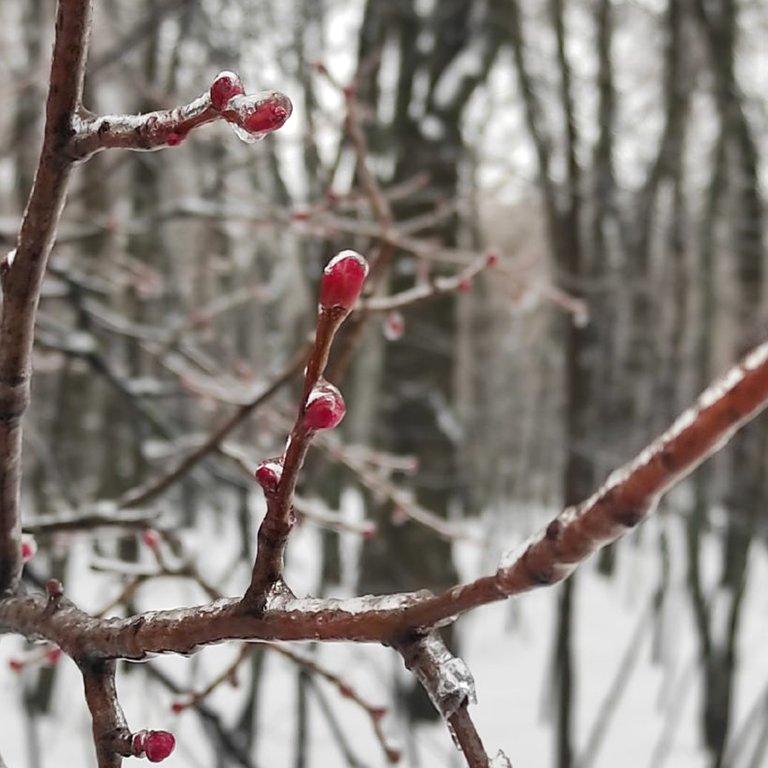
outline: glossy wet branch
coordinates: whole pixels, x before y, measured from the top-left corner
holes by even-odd
[[[74,131],[65,150],[70,160],[83,160],[104,149],[153,150],[176,146],[182,143],[192,130],[214,121],[223,120],[230,124],[238,137],[247,142],[256,141],[281,127],[292,113],[292,106],[288,97],[278,91],[268,91],[246,94],[238,75],[224,71],[216,77],[209,92],[201,95],[189,103],[175,108],[134,115],[117,115],[95,116],[80,108],[73,121]]]
[[[43,278],[65,201],[72,163],[65,150],[82,94],[87,47],[91,22],[91,0],[60,0],[57,11],[56,32],[51,68],[43,143],[34,182],[23,218],[15,249],[3,258],[0,269],[3,297],[0,325],[0,592],[16,588],[22,568],[20,507],[22,420],[30,399],[31,360],[36,312]]]

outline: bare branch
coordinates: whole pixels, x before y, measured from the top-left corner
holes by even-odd
[[[5,259],[2,274],[3,305],[0,326],[0,592],[18,585],[22,565],[20,547],[21,419],[29,403],[31,362],[35,317],[43,277],[63,207],[72,164],[64,149],[73,129],[72,124],[82,93],[87,45],[91,20],[91,0],[60,0],[57,13],[56,36],[53,52],[43,145],[34,183],[23,219],[15,251]]]
[[[448,723],[453,737],[463,752],[469,768],[489,768],[489,759],[467,709],[469,704],[475,701],[474,680],[465,663],[460,659],[452,655],[443,642],[436,634],[395,644],[396,649],[400,652],[406,665],[420,681],[438,711]]]
[[[99,660],[97,661],[84,661],[79,663],[83,677],[86,701],[92,717],[93,725],[93,734],[99,768],[120,768],[122,764],[122,756],[131,756],[131,734],[117,698],[115,683],[115,661]]]
[[[141,487],[130,490],[116,503],[123,508],[133,508],[141,506],[155,499],[188,474],[204,458],[218,449],[222,441],[254,411],[290,380],[303,365],[307,357],[307,348],[302,348],[289,362],[287,366],[255,397],[248,403],[243,405],[205,440],[201,445],[186,456],[171,470]]]
[[[82,111],[74,119],[75,132],[66,147],[67,157],[79,161],[105,149],[152,150],[179,145],[193,129],[222,118],[232,124],[244,140],[256,140],[282,127],[292,112],[292,105],[287,96],[276,91],[266,91],[244,96],[241,91],[224,105],[213,105],[210,93],[203,94],[188,104],[171,109],[135,115],[110,115],[95,117]],[[222,76],[218,76],[212,89]]]
[[[253,568],[251,582],[243,599],[245,605],[260,610],[266,602],[268,592],[281,578],[284,553],[288,537],[295,523],[293,500],[299,473],[316,430],[329,427],[310,424],[308,420],[314,402],[320,403],[327,395],[332,410],[340,409],[339,422],[343,415],[345,406],[339,392],[325,382],[323,378],[334,337],[356,301],[368,272],[368,264],[360,255],[350,251],[343,251],[328,264],[322,278],[314,346],[305,370],[304,386],[296,419],[283,455],[267,469],[273,479],[262,483],[267,503],[267,512],[258,532],[257,556]],[[324,390],[326,394],[316,401],[312,399]]]
[[[508,559],[496,573],[432,596],[428,591],[344,600],[298,599],[286,592],[272,592],[261,613],[253,613],[238,599],[219,600],[206,606],[155,612],[106,621],[91,617],[63,599],[56,611],[48,610],[45,595],[8,596],[0,601],[0,626],[31,638],[46,638],[76,658],[87,656],[139,660],[155,653],[190,653],[203,645],[230,639],[253,640],[344,640],[391,643],[413,631],[422,631],[451,622],[466,610],[565,579],[588,555],[625,534],[652,511],[659,496],[690,473],[768,404],[768,343],[764,343],[700,396],[698,403],[681,416],[670,429],[629,464],[613,473],[603,488],[580,505],[566,509],[529,543],[518,556]]]

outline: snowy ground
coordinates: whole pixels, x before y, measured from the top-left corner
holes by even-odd
[[[630,645],[641,644],[621,699],[610,704],[606,736],[592,765],[596,768],[704,768],[706,762],[697,738],[698,677],[694,671],[695,649],[691,615],[684,587],[682,530],[678,518],[655,519],[621,545],[618,575],[610,581],[599,577],[591,564],[579,571],[577,597],[578,709],[579,750],[585,749],[603,701]],[[557,589],[526,595],[510,604],[486,607],[460,620],[464,655],[476,678],[478,703],[473,712],[480,732],[490,750],[504,749],[516,768],[542,768],[552,764],[552,732],[547,717],[547,681]],[[0,648],[0,752],[10,768],[46,768],[94,765],[89,738],[90,723],[82,699],[80,677],[69,660],[62,660],[52,715],[39,722],[39,737],[45,749],[38,763],[30,753],[29,724],[21,712],[22,678],[8,670],[7,659],[22,648],[18,638],[4,638]],[[171,768],[208,768],[216,764],[193,713],[170,714],[171,695],[136,674],[123,674],[118,684],[129,721],[133,726],[174,730],[178,738],[177,752],[163,764]],[[768,574],[768,563],[763,546],[754,546],[739,652],[741,664],[735,718],[737,729],[755,703],[765,697],[768,663],[765,635],[768,594],[760,588]],[[291,767],[295,726],[295,667],[271,653],[262,697],[257,765],[270,768]],[[389,686],[402,667],[392,653],[379,647],[321,646],[318,659],[343,675],[374,703],[386,704]],[[405,750],[404,765],[427,768],[462,765],[442,725],[406,732],[394,714],[385,720],[390,734]],[[367,719],[353,704],[326,688],[354,754],[370,768],[386,765]],[[193,659],[169,658],[158,661],[178,681],[203,685],[233,657],[233,647],[222,646],[204,650]],[[82,565],[67,578],[70,590],[85,607],[95,608],[114,594],[114,582],[87,570],[87,547],[75,540],[71,545],[83,551],[72,559]],[[306,525],[292,544],[289,580],[299,592],[310,591],[316,579],[318,535]],[[649,620],[648,605],[658,582],[658,534],[664,525],[671,543],[672,585],[661,626]],[[313,698],[311,702],[311,767],[344,766],[345,762]],[[140,606],[147,609],[201,601],[195,588],[166,580],[140,594]],[[497,554],[463,543],[456,555],[466,578],[491,568]],[[205,570],[213,577],[226,570],[226,542],[236,535],[234,528],[216,533],[220,546],[204,550]],[[210,701],[231,722],[237,714],[243,690],[222,686]],[[717,546],[713,540],[705,550],[707,570],[716,573]],[[523,536],[508,533],[506,544],[516,546]],[[531,528],[544,515],[528,514]],[[352,556],[356,544],[350,539],[344,543]],[[350,585],[355,573],[350,567],[345,578]],[[741,768],[738,759],[728,765]]]

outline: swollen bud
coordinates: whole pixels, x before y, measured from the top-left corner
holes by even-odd
[[[210,89],[210,97],[212,105],[217,111],[222,111],[231,99],[236,96],[245,94],[245,91],[241,80],[238,75],[230,71],[223,71],[217,75]]]
[[[221,111],[222,116],[229,122],[234,132],[239,138],[247,143],[253,143],[262,139],[268,134],[280,128],[292,114],[292,105],[288,97],[281,93],[273,91],[250,95],[236,95],[229,100]]]
[[[255,478],[265,493],[272,493],[276,491],[280,481],[282,474],[283,467],[280,459],[267,459],[260,463],[255,472]]]
[[[319,382],[312,391],[307,400],[303,420],[304,426],[311,430],[334,429],[342,420],[346,411],[346,406],[340,391],[334,386],[327,382]]]
[[[167,758],[173,751],[175,747],[175,737],[171,733],[164,731],[152,731],[142,730],[137,732],[133,735],[131,749],[133,756],[138,757],[145,757],[151,762],[160,762]]]
[[[37,551],[37,544],[35,538],[29,534],[22,534],[21,543],[21,555],[23,563],[25,564],[33,559]]]
[[[149,528],[142,531],[141,535],[142,541],[147,547],[153,550],[159,549],[161,542],[160,534],[154,529]]]
[[[52,578],[45,581],[45,590],[50,600],[57,600],[63,596],[64,591],[61,583],[58,579]]]
[[[324,269],[320,287],[319,305],[321,309],[329,309],[339,307],[349,310],[353,307],[359,296],[368,273],[368,265],[364,257],[352,250],[344,250],[332,259]]]

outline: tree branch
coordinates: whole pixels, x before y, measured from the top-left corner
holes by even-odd
[[[414,631],[422,632],[450,622],[467,610],[539,587],[551,585],[567,577],[579,563],[600,548],[626,534],[652,511],[660,495],[689,474],[768,404],[768,342],[757,348],[700,396],[698,403],[682,415],[667,432],[626,465],[612,474],[604,486],[582,504],[566,509],[524,547],[519,555],[508,558],[495,573],[435,595],[427,591],[341,600],[298,599],[287,593],[272,593],[259,614],[251,611],[238,599],[225,599],[203,606],[145,613],[122,619],[94,619],[64,599],[52,612],[44,595],[9,596],[0,601],[0,627],[36,639],[47,639],[75,658],[87,656],[139,660],[156,653],[190,653],[204,645],[229,639],[252,640],[342,640],[392,643]]]
[[[292,113],[292,106],[288,97],[278,91],[263,91],[246,96],[240,94],[218,109],[212,102],[210,93],[205,93],[187,104],[175,108],[136,115],[109,115],[96,117],[82,110],[76,115],[74,123],[75,132],[66,146],[67,156],[73,160],[83,160],[104,149],[153,150],[179,145],[194,128],[222,119],[234,125],[239,136],[247,141],[256,140],[280,128]]]
[[[2,317],[0,321],[0,592],[17,587],[22,565],[20,548],[21,421],[30,399],[31,359],[36,311],[44,273],[64,204],[72,162],[64,150],[73,130],[72,123],[81,98],[91,18],[91,0],[59,0],[43,145],[33,186],[24,215],[15,250],[4,259],[0,272],[3,292]]]
[[[93,734],[99,768],[119,768],[122,764],[122,756],[131,756],[131,734],[117,698],[115,683],[115,662],[100,660],[95,662],[84,661],[79,663],[83,677],[86,701],[92,717],[93,725]]]

